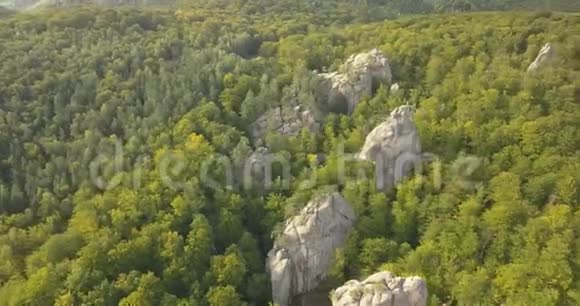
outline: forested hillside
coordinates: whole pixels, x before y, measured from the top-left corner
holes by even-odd
[[[316,11],[244,11],[226,6],[177,10],[77,8],[73,10],[28,12],[0,18],[0,305],[177,305],[214,306],[267,305],[271,301],[270,282],[265,270],[264,259],[283,220],[305,204],[313,193],[340,189],[357,214],[358,220],[325,285],[329,287],[385,269],[404,275],[419,275],[427,279],[431,305],[580,305],[579,110],[580,24],[578,16],[564,13],[473,13],[407,17],[378,22],[349,6],[334,6]],[[324,118],[321,134],[304,131],[290,138],[271,133],[262,141],[251,140],[249,125],[267,110],[297,101],[307,108],[324,109],[310,71],[335,71],[349,55],[377,48],[389,57],[397,92],[384,86],[358,104],[353,113],[329,112]],[[405,104],[416,106],[415,120],[424,150],[431,158],[424,162],[423,170],[387,192],[377,190],[373,175],[359,176],[373,167],[363,163],[347,163],[345,180],[339,180],[339,147],[351,154],[361,149],[367,134],[396,107]],[[237,170],[261,143],[290,161],[292,180],[285,183],[281,169],[274,169],[274,184],[269,188],[251,188],[225,183],[226,168],[206,161],[227,156]],[[549,42],[556,51],[555,60],[535,72],[525,72],[543,45]],[[219,184],[207,185],[201,175],[210,176]],[[316,176],[316,184],[302,183]]]
[[[580,2],[571,0],[0,0],[0,5],[17,9],[26,9],[48,7],[95,6],[117,7],[121,6],[130,7],[185,7],[226,8],[251,14],[269,12],[287,13],[309,11],[314,12],[334,7],[347,7],[362,14],[370,15],[376,18],[393,17],[402,14],[484,11],[503,10],[522,10],[573,11],[580,11]]]

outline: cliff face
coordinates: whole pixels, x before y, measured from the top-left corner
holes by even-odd
[[[427,303],[428,292],[425,280],[415,276],[407,278],[401,277],[395,277],[391,272],[380,272],[369,277],[365,280],[361,282],[354,280],[349,281],[342,286],[331,293],[332,306],[425,306]]]
[[[375,163],[379,177],[377,181],[380,189],[389,189],[396,183],[407,175],[410,169],[420,162],[421,148],[418,131],[413,121],[414,108],[410,106],[401,106],[392,111],[387,120],[380,124],[367,135],[364,146],[358,155],[359,159],[370,161]]]
[[[315,289],[326,276],[327,272],[333,263],[336,249],[343,246],[355,220],[355,215],[350,205],[340,194],[335,192],[320,199],[311,201],[299,214],[286,221],[284,231],[275,241],[273,249],[269,252],[266,265],[271,277],[273,301],[281,306],[289,306],[294,297]]]
[[[353,55],[349,57],[337,72],[319,74],[319,75],[328,88],[330,99],[344,98],[348,106],[348,113],[352,112],[361,98],[366,95],[371,96],[375,88],[379,84],[390,84],[392,80],[392,76],[388,58],[377,49],[374,49],[369,52]]]

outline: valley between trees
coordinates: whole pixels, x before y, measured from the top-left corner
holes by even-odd
[[[0,305],[124,305],[267,306],[273,299],[264,259],[284,221],[305,206],[311,196],[339,189],[358,217],[324,285],[330,288],[386,270],[402,275],[419,275],[428,282],[429,305],[580,305],[579,111],[580,25],[578,15],[552,12],[488,12],[408,16],[379,22],[343,5],[317,11],[260,12],[221,8],[170,9],[80,8],[0,15]],[[420,135],[422,150],[435,158],[424,162],[422,172],[407,178],[387,193],[377,189],[370,164],[349,161],[341,180],[337,152],[358,153],[368,133],[399,105],[415,106],[414,120]],[[349,56],[375,48],[387,56],[398,91],[382,85],[360,100],[351,115],[328,103],[311,71],[335,72]],[[283,169],[273,168],[273,186],[206,185],[200,173],[225,183],[226,171],[217,162],[208,168],[206,162],[216,155],[227,157],[237,172],[254,150],[262,146],[290,161],[291,181],[282,181]],[[251,137],[250,125],[268,110],[292,105],[297,102],[320,118],[320,133],[303,130],[292,137],[268,132],[259,142]],[[526,70],[545,43],[551,43],[556,53],[550,64],[528,74]],[[315,184],[302,183],[315,176]]]

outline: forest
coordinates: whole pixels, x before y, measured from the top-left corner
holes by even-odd
[[[419,275],[428,282],[430,305],[580,305],[580,135],[580,14],[553,11],[473,12],[439,9],[440,14],[381,16],[367,5],[311,3],[301,8],[284,1],[239,1],[173,7],[125,8],[87,7],[22,12],[0,11],[0,305],[272,306],[270,282],[264,263],[280,225],[317,193],[339,189],[354,209],[358,220],[324,285],[331,288],[385,269],[401,275]],[[337,179],[339,147],[352,154],[364,145],[365,136],[396,107],[413,104],[423,149],[434,157],[422,169],[387,192],[377,189],[373,177],[359,178],[369,165],[349,162],[344,180]],[[325,109],[310,71],[334,71],[351,55],[375,48],[388,56],[398,91],[382,86],[358,103],[352,114]],[[291,161],[291,182],[283,182],[280,169],[274,169],[274,184],[268,188],[204,184],[201,172],[223,182],[224,168],[206,162],[216,156],[225,156],[238,168],[260,144]],[[268,132],[261,144],[250,137],[250,124],[268,110],[296,101],[325,113],[320,134],[303,130],[290,138]],[[526,69],[546,42],[557,51],[551,65],[530,73]],[[463,3],[509,3],[489,0]],[[315,175],[316,184],[302,184]],[[574,5],[575,1],[552,2]]]
[[[93,5],[111,7],[130,7],[149,8],[153,7],[225,9],[246,14],[267,13],[275,12],[284,14],[308,11],[319,11],[337,7],[366,13],[379,20],[386,17],[391,18],[400,14],[488,11],[517,10],[542,10],[568,12],[580,10],[580,3],[572,0],[0,0],[0,6],[18,10],[24,10],[32,8],[54,8],[86,6]]]

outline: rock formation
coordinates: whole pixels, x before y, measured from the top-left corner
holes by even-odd
[[[528,67],[527,72],[532,72],[537,70],[542,67],[547,63],[554,58],[554,51],[550,43],[546,43],[542,48],[534,61]]]
[[[273,248],[269,253],[266,265],[271,277],[273,301],[281,306],[288,306],[294,297],[308,292],[316,288],[325,277],[329,268],[333,263],[335,251],[343,246],[355,220],[355,215],[350,205],[339,193],[335,192],[319,199],[310,201],[306,207],[299,214],[286,221],[284,230],[280,236],[276,238]]]
[[[366,95],[371,96],[379,83],[390,84],[392,77],[388,59],[378,49],[374,49],[369,52],[353,55],[348,58],[338,71],[330,73],[321,73],[317,75],[321,89],[328,98],[329,108],[334,106],[333,101],[345,101],[347,105],[347,112],[351,113],[361,98]],[[297,135],[304,127],[315,133],[319,131],[320,124],[312,111],[300,106],[300,101],[294,101],[295,106],[277,107],[266,112],[250,125],[250,135],[254,140],[262,138],[269,131],[277,132],[285,136]]]
[[[428,292],[426,282],[422,279],[418,277],[411,277],[407,278],[401,277],[395,277],[391,272],[380,272],[369,277],[362,282],[355,280],[348,281],[345,285],[335,290],[331,294],[332,306],[425,306],[427,302]]]
[[[250,125],[250,134],[253,139],[258,139],[263,137],[269,131],[277,132],[285,136],[290,136],[298,134],[304,127],[313,132],[319,131],[320,125],[310,110],[305,110],[300,106],[288,106],[286,107],[277,107],[266,112]]]
[[[390,84],[392,79],[391,71],[388,59],[377,49],[374,49],[369,52],[350,56],[337,72],[318,74],[329,89],[329,98],[333,100],[340,98],[344,98],[348,106],[348,112],[351,113],[361,98],[365,95],[371,96],[378,83]]]
[[[410,169],[420,163],[421,147],[418,132],[412,118],[414,113],[414,108],[410,106],[400,106],[391,112],[390,116],[387,120],[380,124],[367,135],[364,146],[358,156],[360,159],[374,162],[376,166],[377,182],[378,188],[383,189],[389,189],[397,182],[407,175]]]
[[[268,148],[264,147],[259,147],[249,153],[243,165],[237,174],[238,179],[237,184],[242,186],[246,189],[254,188],[259,189],[255,184],[266,184],[265,180],[267,171],[269,170],[268,167],[271,166],[271,153]]]

